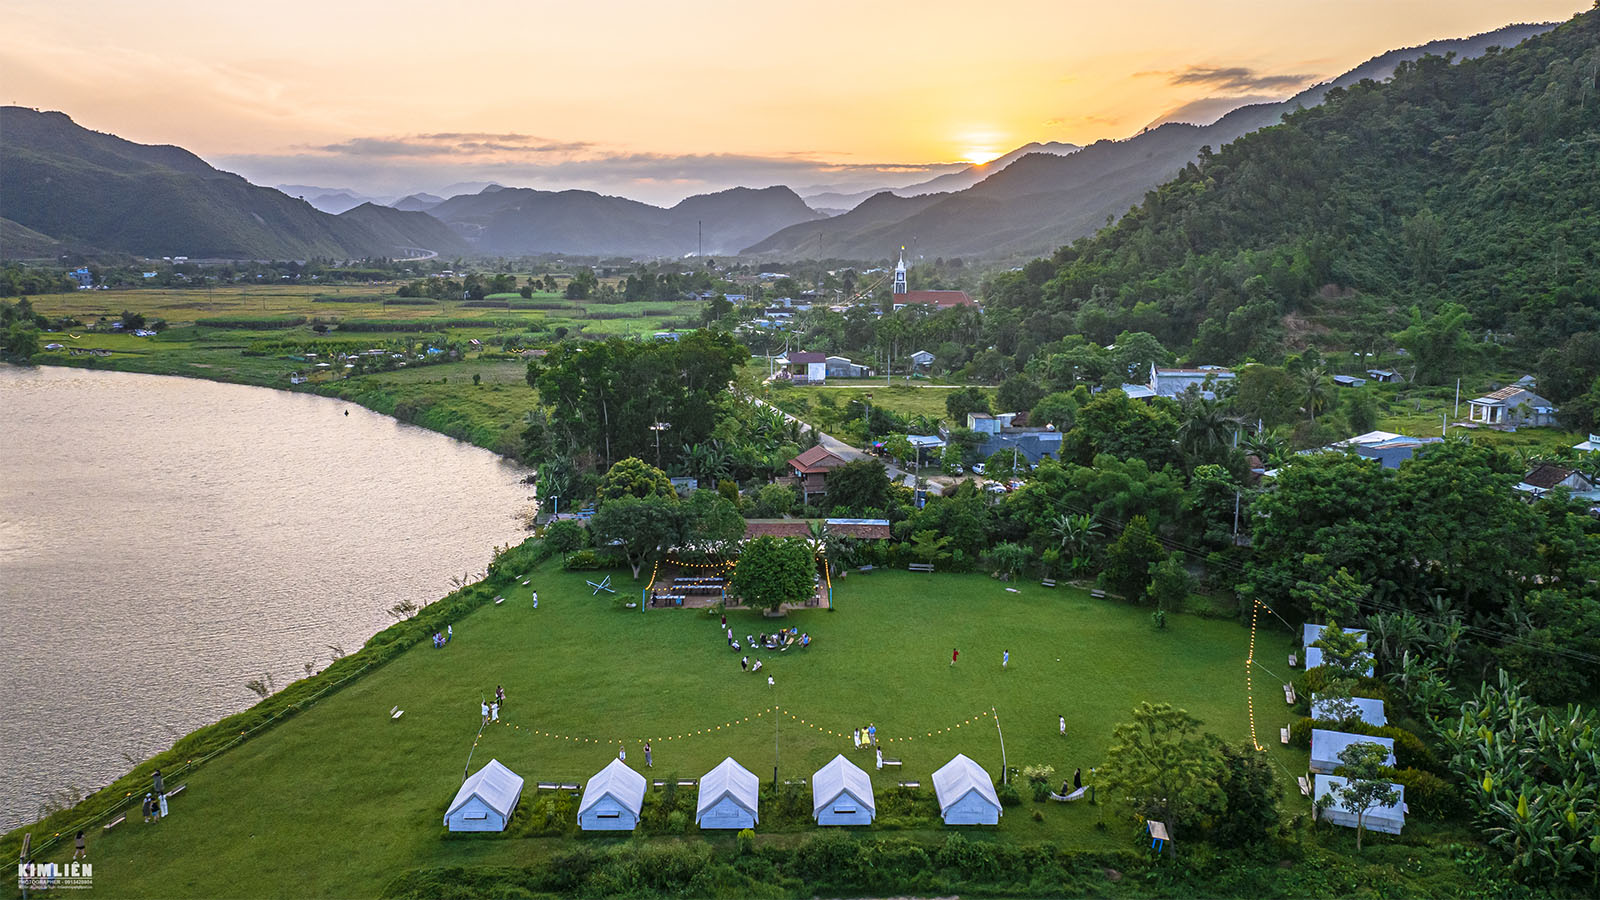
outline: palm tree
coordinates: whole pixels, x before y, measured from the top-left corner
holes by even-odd
[[[1331,399],[1328,390],[1328,375],[1325,362],[1317,351],[1313,348],[1306,351],[1291,364],[1290,369],[1300,380],[1301,399],[1303,407],[1308,413],[1311,422],[1315,423],[1317,414],[1327,408]]]
[[[1052,535],[1057,536],[1059,549],[1072,551],[1074,557],[1085,558],[1090,555],[1093,539],[1099,535],[1101,525],[1088,514],[1070,514],[1062,513],[1051,524]]]
[[[1275,467],[1281,465],[1287,457],[1288,443],[1284,436],[1275,429],[1265,429],[1250,436],[1244,440],[1244,447],[1248,453],[1257,457],[1266,467]]]
[[[1227,445],[1229,423],[1222,411],[1221,405],[1216,401],[1199,397],[1185,403],[1182,409],[1183,420],[1179,429],[1179,443],[1184,451],[1193,456],[1202,456],[1215,449]]]

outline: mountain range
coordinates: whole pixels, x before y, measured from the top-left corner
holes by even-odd
[[[948,193],[906,197],[907,189],[881,193],[847,212],[822,222],[790,227],[743,249],[747,255],[786,259],[805,258],[881,259],[903,244],[920,256],[976,256],[1023,257],[1043,253],[1095,232],[1196,158],[1203,146],[1218,148],[1260,128],[1277,124],[1286,113],[1321,102],[1328,89],[1389,77],[1398,63],[1428,55],[1454,54],[1458,59],[1478,56],[1491,47],[1510,47],[1554,27],[1550,24],[1517,24],[1465,39],[1445,40],[1385,53],[1331,81],[1314,86],[1283,102],[1240,107],[1206,127],[1171,122],[1124,140],[1103,140],[1070,154],[1028,153],[965,189]]]
[[[427,213],[448,224],[480,253],[495,255],[542,253],[646,257],[681,256],[702,251],[724,256],[787,226],[823,218],[789,188],[778,186],[761,189],[737,188],[687,198],[668,209],[629,199],[580,190],[549,191],[491,185],[478,193],[454,196],[427,208]]]
[[[215,169],[190,152],[174,146],[143,145],[80,127],[63,113],[0,106],[0,180],[5,186],[0,234],[0,253],[8,257],[52,255],[66,249],[88,252],[120,252],[152,257],[180,255],[196,258],[353,258],[414,255],[417,249],[452,254],[468,251],[467,245],[437,218],[364,203],[336,217],[272,188],[253,185],[240,176]]]

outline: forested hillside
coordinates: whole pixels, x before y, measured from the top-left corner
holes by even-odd
[[[1398,66],[1392,81],[1331,90],[1324,105],[1292,113],[1282,125],[1250,134],[1217,152],[1206,152],[1114,226],[990,282],[985,293],[990,310],[1015,316],[1020,329],[1045,341],[1078,331],[1103,344],[1123,331],[1149,331],[1202,362],[1281,357],[1286,345],[1305,343],[1372,349],[1400,330],[1454,322],[1479,348],[1487,341],[1522,352],[1527,360],[1600,329],[1600,11],[1591,11],[1514,49],[1459,63],[1435,56]],[[1473,354],[1453,351],[1414,361],[1421,381],[1443,381]],[[1573,376],[1585,388],[1595,372]]]

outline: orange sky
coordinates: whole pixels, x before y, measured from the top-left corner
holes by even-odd
[[[143,142],[176,143],[261,181],[271,178],[272,159],[326,159],[327,178],[381,180],[372,168],[413,171],[424,162],[467,174],[497,165],[564,166],[576,177],[594,160],[596,178],[694,182],[713,155],[759,160],[777,174],[801,164],[926,164],[987,158],[1032,140],[1086,141],[1128,135],[1176,106],[1219,94],[1281,97],[1393,48],[1488,30],[1513,22],[1564,19],[1590,6],[1589,0],[1342,0],[1089,3],[1059,0],[976,3],[766,2],[473,2],[456,4],[282,0],[271,5],[194,0],[9,0],[0,63],[5,102],[65,111],[82,125]],[[1236,71],[1178,80],[1182,72]],[[827,183],[830,170],[817,167],[813,183]],[[860,172],[838,169],[841,184]]]

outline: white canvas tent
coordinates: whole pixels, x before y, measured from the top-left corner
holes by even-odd
[[[1384,701],[1372,698],[1350,698],[1357,711],[1357,718],[1370,725],[1381,727],[1387,724]],[[1332,714],[1328,709],[1331,702],[1314,695],[1311,706],[1312,718],[1321,720],[1331,718]]]
[[[1391,834],[1401,834],[1405,820],[1404,786],[1391,783],[1391,787],[1397,789],[1399,796],[1394,806],[1376,806],[1364,812],[1361,826],[1368,830]],[[1341,807],[1336,802],[1319,814],[1322,821],[1353,828],[1357,827],[1357,816]],[[1320,774],[1315,776],[1314,798],[1320,799],[1346,783],[1346,778]]]
[[[1310,771],[1322,774],[1330,774],[1342,764],[1338,756],[1344,749],[1352,744],[1362,742],[1379,744],[1389,751],[1385,764],[1391,766],[1395,765],[1393,739],[1319,729],[1313,729],[1311,738]]]
[[[753,828],[759,821],[759,778],[729,757],[700,779],[696,824],[703,829],[736,829]]]
[[[466,779],[451,802],[444,817],[444,823],[450,831],[501,831],[505,829],[520,798],[524,780],[493,758],[489,763]]]
[[[630,768],[620,759],[613,759],[608,765],[590,779],[585,788],[578,810],[578,823],[581,830],[632,830],[637,827],[647,786],[645,777]]]
[[[1323,652],[1321,648],[1312,646],[1320,637],[1324,627],[1320,625],[1307,624],[1303,626],[1303,639],[1305,659],[1304,667],[1308,670],[1321,665]],[[1345,633],[1355,634],[1360,637],[1360,643],[1365,646],[1367,642],[1367,632],[1358,629],[1344,628]],[[1365,673],[1368,677],[1373,674],[1373,666],[1368,653],[1369,659]]]
[[[974,761],[962,754],[958,754],[948,763],[933,774],[933,781],[942,816],[946,825],[997,825],[1003,812],[991,776]]]
[[[871,780],[867,773],[841,755],[837,755],[834,759],[815,772],[812,778],[814,817],[818,825],[870,825],[875,817],[875,802]]]

